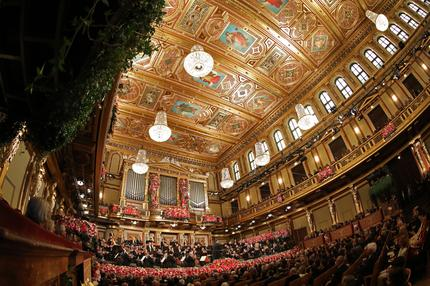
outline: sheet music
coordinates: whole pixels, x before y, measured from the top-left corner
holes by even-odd
[[[201,262],[204,262],[206,260],[206,256],[202,256],[200,259]]]
[[[181,263],[182,262],[184,261],[186,257],[184,255],[181,259]]]
[[[147,256],[143,256],[140,260],[142,263],[146,257]]]

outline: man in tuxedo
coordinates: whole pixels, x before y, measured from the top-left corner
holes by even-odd
[[[183,263],[184,265],[184,267],[194,267],[195,265],[195,259],[193,251],[189,251]]]
[[[149,253],[152,253],[156,251],[156,250],[155,246],[154,246],[152,241],[150,240],[146,242],[147,244],[146,248]]]

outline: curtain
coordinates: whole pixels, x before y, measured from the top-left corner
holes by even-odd
[[[144,201],[145,181],[145,174],[138,174],[133,171],[131,169],[128,171],[126,184],[125,197],[128,199],[140,201]]]
[[[161,174],[160,179],[160,190],[159,192],[160,204],[165,205],[176,205],[177,203],[177,180],[175,177],[163,176]]]
[[[203,183],[190,181],[190,204],[192,208],[205,208],[205,200],[204,185]]]

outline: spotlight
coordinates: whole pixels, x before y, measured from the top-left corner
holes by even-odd
[[[90,194],[92,190],[89,188],[87,190],[88,195],[89,194]]]
[[[84,184],[85,183],[81,180],[77,180],[77,185],[79,186],[83,186]]]
[[[225,228],[225,232],[228,232],[230,230],[226,229]]]
[[[292,208],[289,204],[286,208],[288,209],[286,210],[290,210]]]
[[[137,221],[132,221],[132,224],[135,225],[137,224]]]
[[[400,154],[399,156],[398,154],[397,159],[400,160],[401,158]]]

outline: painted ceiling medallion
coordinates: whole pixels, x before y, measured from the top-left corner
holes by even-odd
[[[191,52],[185,57],[184,64],[184,68],[188,74],[194,77],[202,77],[206,76],[213,70],[214,62],[213,58],[209,53],[205,52],[201,45],[194,45],[191,50]]]

